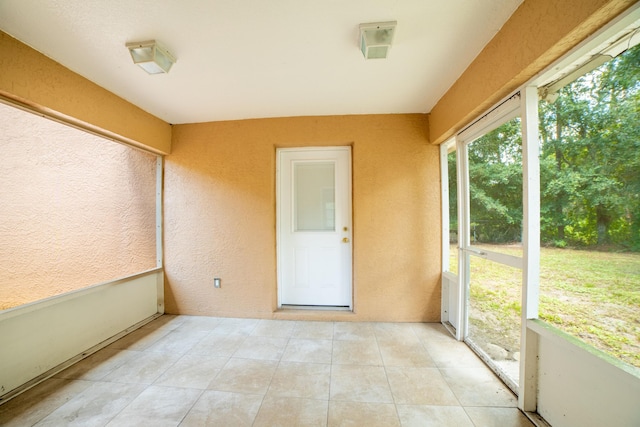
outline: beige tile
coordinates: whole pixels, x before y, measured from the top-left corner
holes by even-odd
[[[324,364],[303,363],[289,362],[281,362],[276,370],[271,382],[267,396],[282,397],[294,397],[325,400],[329,400],[329,395],[331,366]]]
[[[263,399],[263,395],[246,394],[225,392],[209,390],[204,392],[184,419],[179,427],[232,426],[236,427],[248,426],[252,426],[257,413],[260,408]]]
[[[121,350],[109,348],[105,348],[80,361],[54,376],[57,378],[76,379],[95,380],[99,380],[117,368],[126,363],[140,353],[135,351]]]
[[[518,408],[475,407],[465,407],[465,410],[473,422],[476,427],[492,427],[496,426],[505,427],[534,427],[534,425]]]
[[[209,334],[193,346],[189,352],[191,354],[209,355],[215,357],[229,357],[233,355],[246,339],[246,335],[226,334],[219,334],[215,332]]]
[[[136,383],[151,384],[159,377],[180,358],[179,354],[144,352],[139,352],[139,354],[131,359],[126,364],[122,365],[103,378],[104,381],[123,383]]]
[[[333,344],[332,340],[292,339],[289,340],[282,356],[282,361],[320,363],[331,363],[332,359],[332,352]]]
[[[75,381],[64,379],[54,379],[47,380],[33,388],[5,403],[0,406],[0,425],[6,427],[15,427],[28,425],[32,425],[39,421],[70,400],[81,394],[86,389],[94,383],[87,381]]]
[[[460,426],[483,425],[532,426],[525,416],[517,410],[515,397],[465,344],[455,341],[441,324],[416,324],[283,321],[214,318],[195,316],[162,316],[34,388],[0,406],[0,425],[99,425],[177,425],[184,415],[183,426],[206,425],[312,425],[381,425]]]
[[[228,357],[215,357],[188,353],[180,359],[172,366],[159,378],[155,381],[154,385],[174,387],[184,387],[198,389],[206,389],[222,368],[228,361]]]
[[[147,387],[140,384],[119,384],[103,382],[96,382],[82,393],[58,408],[37,424],[38,427],[50,426],[54,427],[65,426],[77,426],[88,427],[105,425],[140,394]]]
[[[371,427],[384,427],[401,426],[396,412],[396,408],[394,404],[373,403],[349,402],[331,401],[329,405],[328,427],[358,427],[362,426]]]
[[[255,336],[248,336],[232,356],[242,358],[264,360],[280,360],[284,352],[284,350],[288,342],[288,338],[278,338]]]
[[[291,336],[295,325],[294,321],[262,319],[253,330],[250,335],[255,336],[282,338],[287,338]]]
[[[458,406],[460,404],[437,368],[393,367],[388,367],[386,371],[394,400],[396,404],[422,405],[453,405]]]
[[[419,342],[410,344],[407,344],[389,340],[378,341],[379,348],[385,366],[428,367],[435,367],[436,365],[427,352]]]
[[[333,340],[366,340],[375,339],[375,334],[372,326],[370,323],[348,322],[334,322],[334,329]]]
[[[466,367],[479,368],[487,366],[464,342],[460,342],[453,339],[441,341],[422,341],[423,345],[438,367],[443,368],[456,367]]]
[[[451,342],[456,340],[441,323],[412,323],[411,327],[415,334],[421,341],[429,343],[446,342]]]
[[[379,342],[386,341],[392,342],[405,345],[419,344],[419,340],[413,329],[412,324],[408,323],[373,323],[373,329],[376,337]]]
[[[456,395],[462,406],[490,406],[513,407],[517,407],[517,397],[486,367],[479,368],[453,368],[441,369],[442,374],[454,393]]]
[[[244,393],[265,394],[270,384],[274,373],[278,365],[277,361],[242,359],[231,358],[227,363],[212,381],[208,388],[214,390]]]
[[[475,427],[471,421],[462,407],[456,406],[398,405],[397,408],[402,427]]]
[[[152,425],[155,427],[170,427],[177,426],[201,394],[201,390],[180,388],[151,386],[146,389],[137,397],[106,426],[109,427],[136,427],[146,425]]]
[[[393,400],[385,372],[384,367],[370,366],[342,365],[332,365],[330,393],[330,400],[346,401],[365,402],[393,403]]]
[[[180,315],[176,315],[164,314],[156,319],[142,326],[142,328],[150,329],[163,330],[166,332],[173,330],[181,325],[185,320],[189,316]]]
[[[159,328],[147,328],[143,327],[132,332],[111,344],[106,348],[117,349],[123,349],[139,351],[146,349],[168,334],[172,330]]]
[[[246,319],[228,318],[224,318],[220,320],[218,325],[213,332],[220,334],[251,335],[250,334],[260,321],[256,319]]]
[[[210,332],[214,330],[220,323],[220,319],[215,317],[201,316],[180,316],[184,319],[182,323],[178,325],[176,329],[179,330],[204,331]]]
[[[208,335],[207,331],[183,329],[178,328],[166,335],[150,346],[144,351],[154,352],[158,352],[176,354],[184,354],[193,348],[201,340]]]
[[[342,341],[334,340],[333,344],[332,361],[335,364],[344,364],[365,365],[382,366],[382,360],[378,344],[375,339],[373,340],[358,340]]]
[[[300,426],[311,427],[316,426],[321,427],[325,427],[327,423],[328,401],[324,400],[317,400],[282,397],[272,397],[266,396],[252,426],[257,427],[263,426],[268,427],[278,426],[285,427],[296,427]]]
[[[301,339],[326,340],[333,340],[334,326],[333,322],[305,321],[297,321],[296,323],[291,337]]]

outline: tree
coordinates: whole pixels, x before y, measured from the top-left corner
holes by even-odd
[[[521,241],[522,229],[522,171],[521,130],[520,119],[516,118],[504,124],[474,141],[468,147],[470,187],[470,202],[472,237],[481,242],[498,243]]]
[[[640,146],[640,108],[640,48],[636,47],[563,88],[554,104],[540,103],[540,131],[542,142],[541,165],[541,228],[543,241],[550,242],[568,239],[574,243],[584,245],[618,243],[637,250],[640,246],[639,226],[640,200]]]

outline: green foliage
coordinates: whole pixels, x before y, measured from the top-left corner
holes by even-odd
[[[540,131],[542,146],[540,163],[541,177],[541,241],[551,244],[556,241],[564,241],[574,246],[615,245],[630,250],[640,250],[640,47],[635,47],[624,54],[562,88],[555,103],[540,102]]]
[[[541,204],[541,240],[544,245],[586,247],[597,246],[640,251],[640,45],[560,89],[555,103],[539,102],[541,149],[540,156]],[[522,162],[520,120],[515,118],[468,145],[470,188],[471,237],[475,243],[500,243],[521,241],[522,228]],[[457,196],[455,190],[455,153],[449,155],[450,201],[452,222],[457,222]]]
[[[522,232],[522,164],[520,118],[515,118],[471,143],[468,150],[470,186],[470,207],[472,224],[471,229],[473,240],[477,242],[505,242],[520,241]]]

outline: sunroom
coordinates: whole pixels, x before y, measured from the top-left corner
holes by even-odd
[[[577,242],[615,249],[617,241],[638,232],[636,155],[618,138],[625,159],[616,170],[598,165],[603,146],[579,144],[579,136],[605,133],[594,123],[579,129],[578,104],[585,103],[601,121],[611,120],[589,95],[614,71],[637,68],[640,10],[636,1],[527,1],[492,2],[492,8],[509,10],[494,32],[427,111],[389,108],[312,110],[245,116],[232,98],[251,99],[252,93],[295,101],[294,92],[270,93],[245,80],[243,92],[225,93],[223,81],[183,100],[164,99],[163,89],[175,90],[168,78],[189,69],[200,53],[184,48],[168,75],[148,76],[140,69],[124,93],[108,91],[104,74],[83,74],[55,56],[33,28],[21,27],[29,7],[15,2],[0,3],[0,88],[5,166],[2,194],[3,277],[0,319],[1,409],[26,391],[164,314],[220,319],[255,319],[292,322],[326,322],[358,325],[435,323],[476,352],[516,396],[518,408],[536,425],[637,425],[640,421],[640,375],[638,371],[638,259],[628,244],[629,259],[594,259],[586,265],[627,263],[610,274],[619,287],[601,290],[599,279],[572,278],[566,281],[587,281],[590,288],[615,294],[613,302],[626,317],[606,310],[608,300],[573,311],[584,299],[556,293],[546,269],[553,250],[561,250],[558,270],[577,270],[569,262]],[[392,14],[408,12],[390,4],[369,15],[380,21],[398,20],[388,59],[364,60],[356,42],[355,52],[372,73],[359,97],[373,100],[387,85],[370,78],[397,78],[392,54],[402,54],[402,18]],[[619,135],[637,134],[638,111],[620,106],[638,103],[637,72],[629,83],[608,85],[623,116]],[[228,108],[213,119],[169,113],[172,103],[207,105],[207,97],[228,97]],[[294,88],[314,86],[299,75],[294,56],[276,61]],[[600,333],[620,336],[611,352],[589,340],[598,326],[594,319],[617,327]],[[593,187],[569,173],[591,147]],[[90,51],[97,35],[63,33],[71,52]],[[63,16],[69,5],[47,1],[44,9],[31,11],[36,17]],[[152,114],[136,103],[142,87],[151,90],[159,111]],[[627,188],[616,200],[590,206],[584,201]],[[70,16],[101,12],[106,2],[93,1]],[[432,84],[426,76],[402,74],[415,89]],[[584,329],[562,329],[561,321],[570,314]],[[321,58],[326,47],[309,46],[308,57]],[[588,191],[572,198],[568,182]],[[121,2],[118,15],[137,16]],[[250,59],[234,57],[239,68],[251,65]],[[258,11],[234,11],[258,21]],[[559,108],[573,108],[562,125]],[[57,286],[34,286],[41,276]],[[562,154],[550,149],[552,142],[564,144]],[[261,41],[252,38],[246,45],[259,50]],[[618,216],[613,218],[613,206],[623,205]],[[264,40],[287,36],[276,31]],[[327,74],[332,68],[315,62]],[[225,77],[233,82],[233,66]],[[274,12],[264,9],[265,20]]]

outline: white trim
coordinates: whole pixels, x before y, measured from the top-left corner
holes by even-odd
[[[19,315],[27,314],[31,311],[40,310],[49,306],[59,304],[63,302],[84,296],[100,290],[106,287],[113,287],[125,283],[130,282],[149,275],[162,272],[162,269],[156,268],[148,270],[108,281],[95,284],[49,297],[27,303],[0,311],[0,321]]]
[[[522,285],[521,320],[521,356],[519,386],[519,407],[524,411],[535,411],[537,407],[537,367],[538,345],[537,337],[532,334],[527,327],[527,320],[538,318],[539,294],[540,259],[540,183],[538,117],[538,91],[536,86],[528,86],[523,91],[523,97],[521,118],[522,122],[523,194],[523,243],[524,257]]]
[[[487,133],[488,133],[505,123],[519,115],[519,105],[520,93],[516,92],[500,102],[486,112],[459,133],[456,138],[466,144],[468,144]]]
[[[155,192],[156,196],[156,267],[161,268],[163,267],[163,231],[162,227],[163,217],[163,158],[159,155],[156,160],[156,188]]]
[[[282,277],[282,272],[280,268],[280,259],[282,259],[282,248],[280,242],[280,236],[282,227],[281,220],[281,215],[278,213],[281,202],[281,167],[282,161],[280,153],[283,150],[290,150],[288,149],[276,148],[275,152],[276,160],[276,178],[275,182],[276,188],[276,202],[275,206],[276,228],[276,278],[277,308],[278,310],[282,309],[282,293],[281,284],[283,280]]]
[[[471,246],[461,249],[471,255],[475,256],[512,267],[522,270],[524,265],[523,258],[516,256],[493,251],[471,245]]]
[[[449,269],[449,259],[450,253],[449,249],[450,229],[449,202],[449,191],[448,168],[448,160],[449,148],[452,144],[450,140],[440,145],[440,167],[441,189],[441,205],[442,227],[442,272],[447,272]]]
[[[627,27],[633,26],[636,21],[640,20],[640,2],[638,2],[614,19],[608,24],[580,43],[559,59],[543,70],[523,85],[523,87],[533,86],[542,87],[552,82],[588,61],[591,56],[598,52],[602,51],[604,47],[612,38],[616,38],[616,34],[623,33]]]
[[[156,161],[156,264],[157,268],[162,269],[163,267],[163,255],[164,251],[163,246],[163,177],[163,170],[164,158],[158,154]],[[159,275],[157,283],[157,301],[158,313],[163,314],[165,310],[164,297],[164,275]]]
[[[441,221],[442,225],[441,254],[442,263],[441,264],[441,312],[440,321],[443,323],[449,322],[449,280],[444,276],[449,268],[449,239],[450,229],[449,224],[450,222],[448,204],[449,204],[449,193],[448,188],[449,184],[448,177],[448,144],[445,143],[440,146],[440,164],[441,186]]]
[[[456,139],[457,148],[456,153],[458,218],[458,271],[459,289],[457,305],[458,319],[458,327],[456,330],[456,339],[462,341],[466,337],[468,329],[468,318],[467,320],[468,306],[467,296],[469,293],[469,274],[468,274],[470,263],[469,257],[461,248],[468,246],[470,241],[469,218],[470,213],[467,201],[469,197],[468,180],[468,166],[467,145],[457,138]]]

